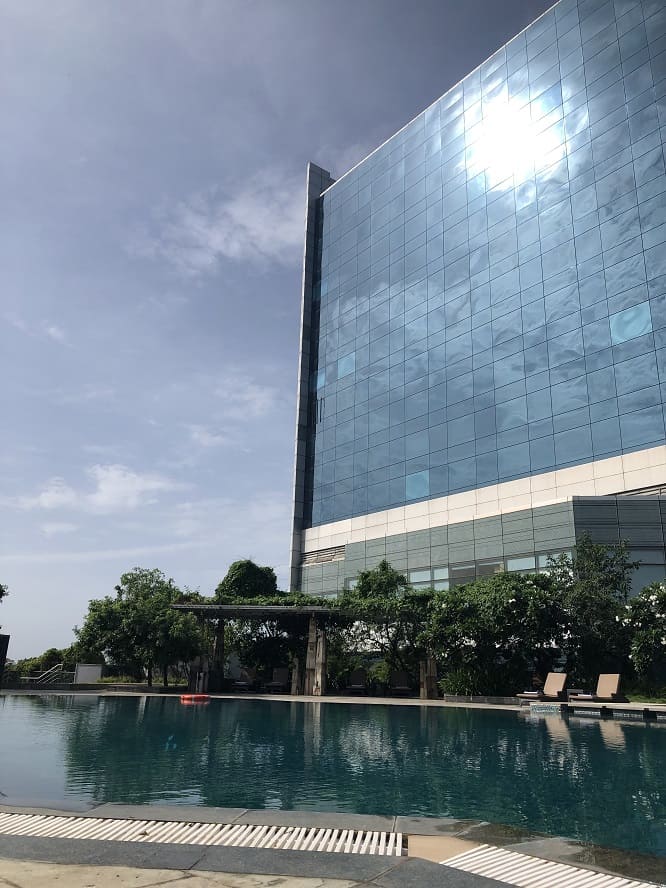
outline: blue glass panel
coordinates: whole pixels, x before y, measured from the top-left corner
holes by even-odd
[[[337,366],[337,377],[340,379],[350,374],[354,373],[355,367],[355,355],[353,352],[338,359]]]
[[[430,495],[429,474],[429,470],[408,474],[405,478],[405,496],[407,500],[412,500],[424,498]]]
[[[644,335],[652,330],[652,324],[649,301],[646,301],[635,306],[613,314],[609,318],[612,344],[616,344]]]
[[[655,3],[566,0],[545,16],[326,191],[316,241],[314,273],[307,470],[315,524],[649,446],[664,441],[663,400],[666,390],[666,173],[660,127],[666,126],[662,97],[666,75],[666,21]]]

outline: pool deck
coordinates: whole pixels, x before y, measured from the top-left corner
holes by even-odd
[[[377,697],[362,695],[334,695],[316,696],[258,693],[251,694],[233,693],[213,693],[209,695],[211,700],[245,700],[271,702],[312,703],[355,704],[401,706],[413,706],[441,708],[480,708],[496,710],[516,711],[521,708],[518,703],[493,703],[467,700],[449,701],[438,699],[421,699],[417,697]],[[0,696],[51,695],[126,696],[146,696],[178,699],[179,693],[163,693],[158,691],[132,690],[104,690],[103,684],[99,690],[79,689],[73,686],[69,689],[42,687],[44,688],[9,688],[0,690]]]
[[[451,886],[455,888],[480,888],[517,883],[501,882],[445,866],[448,859],[486,845],[589,871],[659,884],[666,868],[664,858],[606,848],[481,821],[441,818],[391,817],[321,812],[255,810],[190,806],[104,804],[92,807],[73,806],[59,807],[48,803],[41,807],[12,804],[0,804],[0,814],[34,814],[134,820],[153,820],[180,823],[222,823],[297,826],[400,832],[407,837],[408,856],[393,857],[338,853],[288,851],[251,847],[230,847],[46,837],[0,834],[0,858],[7,860],[147,869],[212,872],[241,875],[273,875],[296,879],[347,880],[346,885],[397,886]],[[0,886],[5,871],[0,863]],[[312,888],[329,884],[315,881]]]

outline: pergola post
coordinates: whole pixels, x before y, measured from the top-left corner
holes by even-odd
[[[294,657],[292,664],[291,685],[291,695],[296,696],[300,695],[301,691],[301,677],[300,662],[298,657]]]
[[[208,690],[219,691],[223,690],[224,674],[225,652],[225,619],[221,616],[217,621],[215,631],[213,647],[212,668],[209,673],[208,686]]]
[[[304,695],[309,696],[313,695],[315,686],[316,663],[317,657],[317,624],[315,615],[311,614],[309,621],[308,637],[305,670]]]
[[[324,696],[326,692],[327,656],[327,639],[324,627],[317,629],[316,659],[315,663],[314,686],[312,692],[314,696]]]
[[[202,656],[190,681],[195,682],[197,672],[208,682],[208,691],[223,690],[224,681],[225,645],[224,636],[225,620],[274,619],[304,617],[309,618],[307,652],[304,665],[296,660],[292,665],[291,692],[314,696],[323,696],[326,691],[327,653],[326,623],[332,619],[344,618],[343,614],[338,613],[323,605],[294,606],[266,605],[177,604],[171,606],[175,609],[195,614],[201,619],[215,620],[213,648],[209,672],[206,672],[207,662]],[[320,617],[323,625],[317,624]]]
[[[427,659],[420,661],[419,665],[420,673],[420,699],[433,699],[437,698],[437,670],[435,658],[430,655]]]

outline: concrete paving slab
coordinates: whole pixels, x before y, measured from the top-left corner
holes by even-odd
[[[237,818],[238,823],[265,825],[296,826],[305,826],[343,829],[347,828],[372,830],[377,831],[393,831],[395,818],[388,816],[354,814],[350,813],[271,810],[248,810]]]
[[[110,803],[106,803],[93,808],[88,812],[90,816],[105,818],[136,819],[148,819],[178,822],[209,823],[231,823],[246,812],[246,808],[232,808],[174,805],[126,805]]]
[[[479,847],[478,843],[453,837],[431,836],[410,836],[408,848],[409,857],[415,857],[439,863],[457,855]]]
[[[190,888],[275,888],[352,888],[354,883],[348,880],[297,877],[277,878],[273,875],[233,874],[203,872],[195,874],[181,870],[140,869],[125,867],[109,867],[70,865],[0,859],[0,886],[11,886],[15,888],[49,888],[60,885],[65,888],[142,888],[185,885]]]
[[[134,866],[140,868],[178,869],[189,870],[199,861],[205,849],[195,846],[121,842],[75,839],[0,835],[0,857],[57,863],[108,866]]]
[[[93,805],[84,805],[80,803],[73,803],[70,805],[65,801],[62,800],[50,802],[43,800],[38,804],[24,800],[16,800],[15,804],[5,800],[4,804],[0,804],[0,813],[17,813],[71,816],[73,815],[80,816],[86,815]]]
[[[394,830],[405,834],[410,835],[456,835],[480,824],[480,821],[468,820],[461,820],[453,818],[429,818],[398,816],[395,820]]]
[[[464,872],[453,868],[414,858],[403,859],[404,863],[374,880],[371,884],[380,888],[505,888],[507,883],[494,880]]]
[[[203,870],[238,873],[275,874],[295,876],[350,879],[356,882],[370,882],[397,865],[401,864],[406,858],[391,858],[379,856],[315,852],[302,852],[286,850],[275,851],[270,849],[225,847],[206,847],[201,859],[191,868],[195,871]]]

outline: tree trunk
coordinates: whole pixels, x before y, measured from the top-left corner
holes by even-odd
[[[147,685],[152,688],[153,680],[153,666],[151,662],[147,666]]]
[[[162,670],[163,672],[163,687],[166,688],[168,687],[168,665],[164,665]]]

